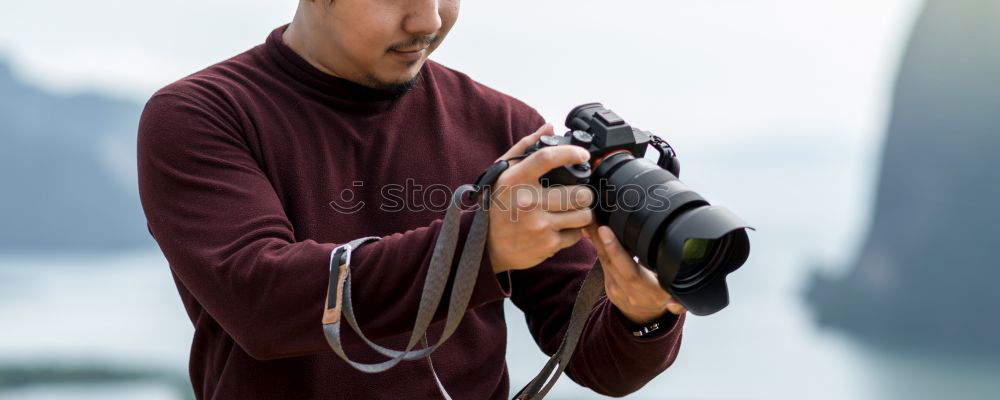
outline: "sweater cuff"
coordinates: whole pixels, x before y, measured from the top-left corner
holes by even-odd
[[[648,324],[643,325],[637,324],[628,319],[618,308],[609,302],[611,313],[613,314],[612,319],[617,320],[617,331],[622,332],[630,338],[630,340],[639,343],[653,343],[666,340],[674,337],[677,331],[681,329],[686,314],[678,315],[673,314],[668,311],[664,315]],[[647,336],[635,336],[635,332],[653,323],[659,323],[659,327],[658,331]]]

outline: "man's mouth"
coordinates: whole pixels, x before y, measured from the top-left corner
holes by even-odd
[[[419,48],[405,49],[396,49],[390,50],[390,53],[405,62],[410,63],[415,62],[421,59],[424,55],[428,47],[417,47]]]
[[[420,47],[408,49],[396,49],[390,50],[400,53],[414,53],[421,52],[427,49],[429,46],[427,47]]]
[[[430,49],[437,40],[439,36],[427,36],[419,38],[415,38],[405,42],[397,43],[389,47],[387,53],[400,61],[411,65],[418,62],[428,54]]]

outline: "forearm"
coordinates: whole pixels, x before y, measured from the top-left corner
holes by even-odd
[[[161,247],[179,281],[197,300],[200,306],[253,358],[270,359],[327,351],[319,323],[326,283],[329,254],[335,245],[307,241],[292,243],[281,239],[269,238],[254,241],[228,256],[177,250],[160,239]]]
[[[679,316],[672,321],[672,325],[659,327],[662,331],[649,337],[636,337],[626,325],[624,317],[603,295],[594,308],[589,318],[576,351],[567,369],[567,373],[574,381],[599,393],[611,396],[624,396],[637,390],[668,368],[676,359],[681,343],[684,315]]]
[[[213,249],[168,243],[161,244],[175,273],[213,318],[252,356],[263,359],[297,356],[329,351],[320,326],[327,287],[330,253],[336,245],[315,242],[310,240],[294,243],[275,238],[252,240],[231,254],[222,249]],[[369,337],[378,338],[408,332],[412,327],[440,221],[436,221],[427,227],[389,236],[360,248],[352,256],[352,289],[356,313],[361,327]],[[488,262],[484,262],[469,307],[473,308],[485,303],[503,298],[506,294]],[[466,231],[472,218],[470,214],[462,216],[462,228]],[[445,301],[434,319],[444,318]]]

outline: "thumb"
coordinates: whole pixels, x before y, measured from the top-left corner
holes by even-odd
[[[499,158],[496,161],[507,159],[518,156],[523,155],[529,146],[533,144],[539,140],[541,136],[550,136],[554,134],[554,126],[550,123],[546,123],[530,135],[529,135],[522,138],[517,142],[506,152]]]

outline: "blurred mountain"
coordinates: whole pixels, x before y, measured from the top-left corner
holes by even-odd
[[[807,295],[821,323],[882,343],[889,343],[924,350],[988,352],[1000,352],[1000,316],[995,309],[1000,303],[1000,252],[1000,190],[1000,53],[1000,2],[993,0],[929,0],[915,27],[899,71],[890,124],[885,146],[873,219],[867,240],[849,273],[841,278],[817,277]]]
[[[139,203],[135,180],[134,137],[141,105],[136,102],[118,100],[92,93],[65,96],[53,94],[19,81],[5,62],[0,59],[0,180],[4,186],[0,200],[0,251],[32,252],[58,250],[84,251],[118,249],[152,244]]]

